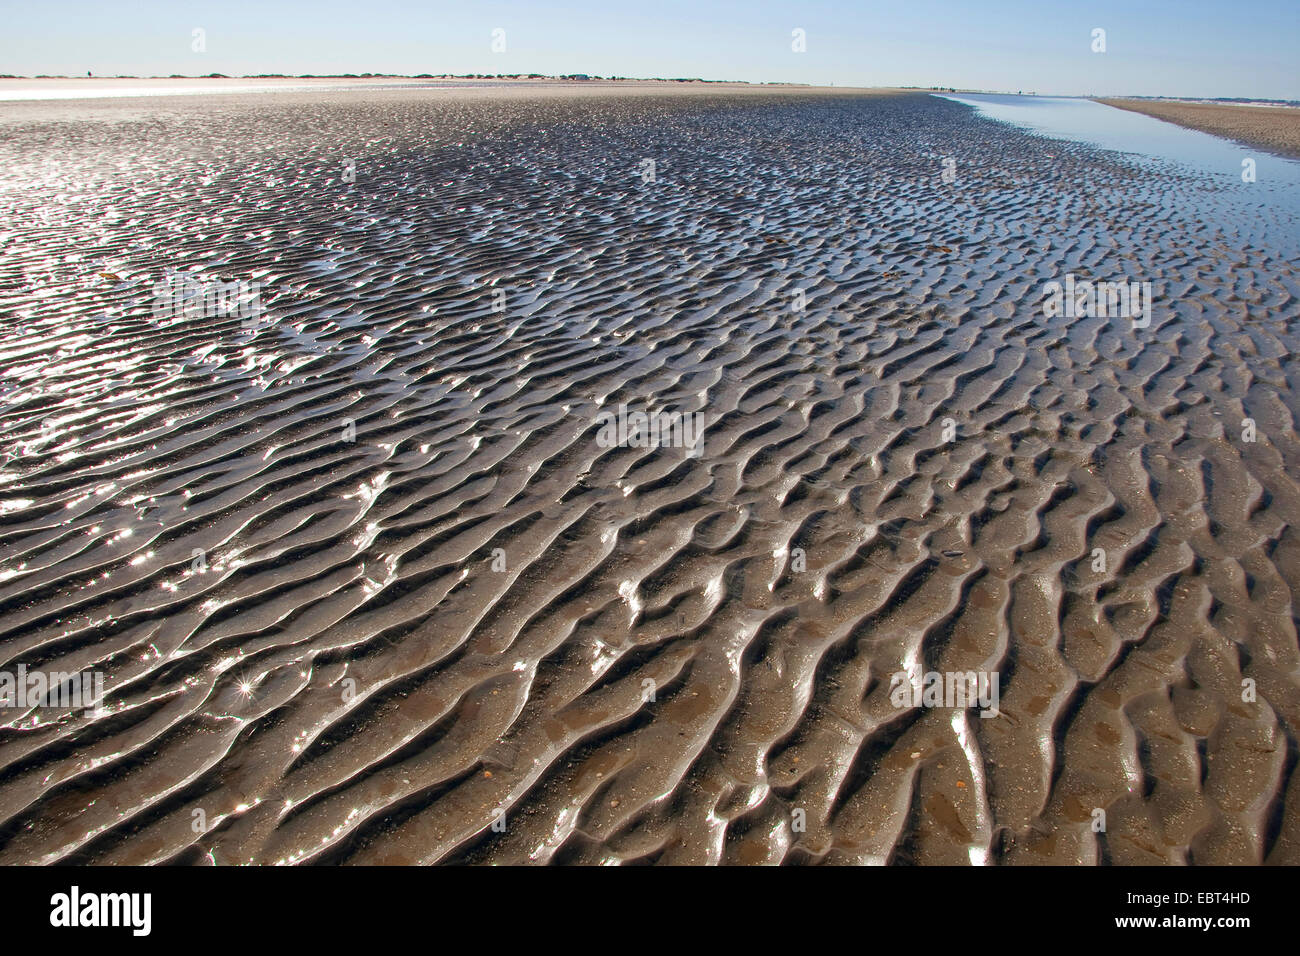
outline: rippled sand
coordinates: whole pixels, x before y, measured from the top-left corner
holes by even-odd
[[[0,666],[105,673],[104,708],[0,712],[0,862],[178,863],[1194,863],[1300,862],[1296,753],[1300,687],[1293,593],[1300,585],[1295,368],[1300,223],[1284,208],[1177,169],[1018,132],[937,97],[778,91],[556,95],[409,91],[5,105],[0,111],[0,454]],[[1067,274],[1152,282],[1157,302],[1149,329],[1115,318],[1045,318],[1041,288]],[[263,322],[157,316],[151,289],[170,270],[262,284]],[[622,406],[703,413],[701,451],[600,446],[597,413]],[[998,672],[1000,713],[891,704],[891,675],[901,670]]]

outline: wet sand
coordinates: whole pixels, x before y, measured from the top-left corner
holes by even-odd
[[[579,93],[412,90],[0,105],[0,454],[0,667],[105,673],[104,707],[0,711],[0,863],[1132,864],[1300,862],[1296,755],[1300,681],[1293,596],[1300,583],[1296,216],[1187,172],[1015,130],[939,97],[792,90],[625,95],[585,88]],[[1126,319],[1044,316],[1042,285],[1067,274],[1150,281],[1157,301],[1149,328]],[[169,270],[261,284],[262,318],[159,316],[150,294]],[[622,406],[702,414],[700,449],[602,446],[599,416]],[[999,710],[893,704],[891,674],[996,672]]]
[[[774,91],[793,90],[811,93],[898,93],[893,89],[852,90],[791,84],[756,84],[692,80],[571,80],[555,77],[527,78],[499,77],[435,77],[423,78],[395,76],[343,77],[86,77],[0,78],[0,102],[11,101],[154,97],[185,95],[241,95],[249,93],[310,93],[313,99],[342,92],[375,95],[395,91],[456,91],[462,94],[472,91],[491,91],[496,96],[543,95],[547,98],[592,95],[636,96],[651,93],[661,96],[740,94],[770,95]]]
[[[1097,100],[1113,107],[1137,112],[1186,127],[1230,139],[1291,158],[1300,158],[1300,108],[1157,100],[1117,99],[1112,98]]]

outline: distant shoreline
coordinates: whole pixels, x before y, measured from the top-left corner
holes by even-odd
[[[587,83],[591,82],[640,84],[649,83],[699,84],[737,86],[823,88],[824,84],[797,83],[781,81],[753,81],[691,77],[633,77],[575,73],[554,75],[533,73],[497,74],[379,74],[375,73],[313,74],[293,74],[273,73],[230,75],[221,73],[153,75],[123,74],[80,75],[54,74],[17,75],[0,73],[0,81],[104,81],[111,80],[172,81],[323,80],[410,81],[439,80],[468,82],[481,81],[537,81]],[[1259,108],[1300,108],[1300,100],[1265,98],[1131,95],[1102,97],[1087,93],[996,90],[940,86],[916,86],[858,87],[844,84],[843,89],[892,89],[915,92],[993,95],[1009,95],[1089,99],[1104,103],[1163,104],[1188,104]]]
[[[366,80],[539,80],[585,82],[595,81],[608,82],[654,82],[796,86],[807,86],[812,84],[782,83],[754,83],[736,80],[713,80],[694,77],[690,78],[601,76],[585,74],[548,75],[532,73],[502,74],[380,74],[367,73],[357,74],[260,74],[230,75],[213,73],[200,75],[144,75],[110,74],[96,75],[54,75],[50,74],[26,75],[0,74],[0,80],[258,80],[276,79],[287,80],[336,80],[343,79]]]
[[[1245,145],[1264,150],[1292,159],[1300,159],[1300,107],[1279,105],[1254,105],[1242,102],[1167,100],[1120,98],[1097,98],[1097,102],[1117,108],[1139,113],[1195,130],[1234,140]]]
[[[497,91],[515,95],[531,93],[571,96],[614,95],[680,95],[735,94],[755,95],[783,92],[822,95],[873,95],[923,92],[914,90],[823,87],[800,84],[678,80],[658,80],[551,77],[515,76],[462,77],[385,77],[372,75],[331,77],[90,77],[0,78],[0,103],[42,103],[130,98],[212,96],[249,94],[304,95],[312,96],[385,91],[399,95],[415,90],[442,90],[475,95]]]

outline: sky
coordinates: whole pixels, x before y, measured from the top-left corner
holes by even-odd
[[[386,0],[218,0],[0,0],[0,73],[20,75],[156,75],[533,73],[671,77],[862,86],[914,86],[1074,95],[1148,95],[1300,99],[1300,0],[905,0],[844,2],[755,0],[512,0],[505,2]],[[794,30],[803,30],[805,51],[795,52]],[[1095,52],[1097,29],[1104,30],[1105,51]]]

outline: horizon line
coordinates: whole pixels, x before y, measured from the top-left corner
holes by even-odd
[[[479,73],[453,74],[350,73],[314,74],[261,73],[255,74],[109,74],[93,75],[88,71],[87,75],[51,74],[0,74],[0,80],[119,80],[123,79],[146,80],[180,79],[185,80],[221,79],[242,80],[267,79],[405,79],[504,80],[561,80],[573,82],[640,82],[695,83],[760,87],[767,86],[806,88],[835,88],[835,83],[824,84],[777,81],[754,81],[692,77],[635,77],[577,73],[560,74],[516,73],[483,74]],[[1213,97],[1170,94],[1121,94],[1070,93],[959,88],[943,86],[883,85],[879,86],[843,86],[845,90],[870,90],[893,89],[933,93],[1045,96],[1063,98],[1173,100],[1278,104],[1300,106],[1300,100],[1262,97]]]

